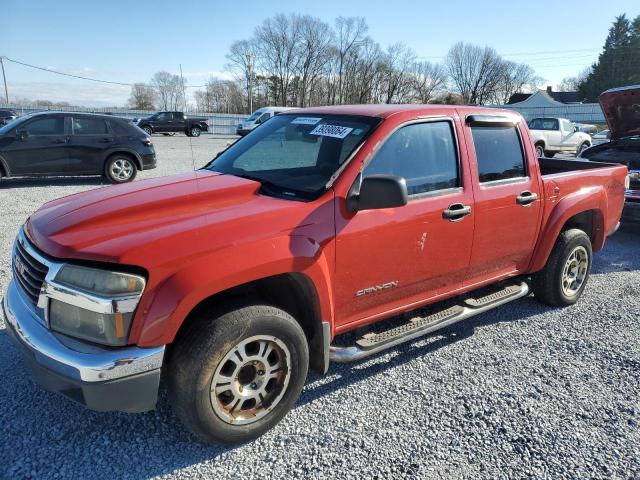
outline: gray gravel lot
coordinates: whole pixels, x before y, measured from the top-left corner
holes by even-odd
[[[0,320],[0,478],[290,478],[452,477],[457,478],[558,478],[640,478],[640,303],[640,230],[624,228],[608,240],[605,250],[596,256],[592,276],[582,300],[572,307],[556,311],[540,304],[531,297],[512,303],[440,333],[356,364],[332,365],[326,377],[310,374],[300,402],[278,427],[253,443],[235,448],[217,448],[196,443],[173,416],[163,391],[156,411],[138,415],[90,412],[56,394],[43,391],[31,381]],[[10,278],[10,247],[17,230],[31,212],[50,199],[104,185],[100,179],[9,179],[0,186],[0,289],[5,290]],[[188,137],[155,137],[160,167],[140,175],[139,179],[191,170],[192,166]],[[192,140],[196,166],[204,164],[228,141],[204,136]]]

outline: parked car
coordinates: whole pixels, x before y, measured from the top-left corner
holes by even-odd
[[[173,133],[180,132],[184,133],[188,136],[197,137],[204,131],[208,131],[208,125],[205,118],[195,117],[189,117],[182,112],[159,112],[149,117],[139,119],[137,125],[149,135],[156,133]]]
[[[524,119],[513,112],[478,107],[370,105],[311,108],[277,115],[198,171],[81,193],[46,204],[25,222],[13,249],[13,276],[4,300],[7,330],[26,354],[27,363],[42,385],[96,410],[145,411],[155,407],[161,371],[167,381],[169,398],[178,416],[194,434],[206,442],[239,443],[256,438],[280,421],[297,400],[310,367],[325,374],[331,362],[355,361],[533,293],[540,301],[553,306],[572,305],[581,297],[589,276],[593,254],[617,228],[624,200],[626,167],[597,162],[538,159]],[[354,342],[334,340],[343,333],[371,328]],[[383,326],[377,322],[428,305],[430,310],[419,310]]]
[[[591,145],[591,138],[589,134],[578,131],[577,127],[569,120],[562,118],[534,118],[529,122],[529,126],[531,133],[531,137],[539,157],[552,157],[557,153],[570,153],[578,155],[583,150]]]
[[[17,118],[18,118],[18,114],[16,111],[12,110],[3,109],[1,110],[0,111],[0,127],[5,125]]]
[[[600,131],[592,136],[592,146],[598,145],[609,142],[610,140],[610,131],[607,129]]]
[[[95,114],[53,112],[55,113],[38,113],[24,116],[0,128],[0,178],[24,176],[103,175],[113,183],[131,182],[135,177],[138,171],[156,168],[156,159],[154,148],[147,134],[127,121],[115,117]]]
[[[596,125],[590,124],[575,124],[575,126],[579,132],[581,132],[586,133],[592,137],[596,134],[598,133],[598,128]]]
[[[258,126],[274,116],[274,115],[294,109],[294,107],[264,107],[255,111],[249,118],[238,124],[236,131],[237,135],[243,136],[247,134]]]
[[[610,141],[597,145],[585,150],[581,154],[582,158],[599,162],[611,162],[623,164],[629,168],[629,184],[626,193],[626,200],[622,218],[623,222],[640,222],[640,84],[626,87],[610,89],[601,94],[599,100],[609,128]]]

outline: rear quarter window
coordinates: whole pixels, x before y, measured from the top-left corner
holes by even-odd
[[[526,177],[525,163],[522,146],[516,127],[488,126],[471,127],[478,167],[479,181],[482,183]]]
[[[118,122],[114,121],[110,121],[110,125],[113,132],[116,136],[128,136],[132,135],[133,132],[130,130],[124,125]]]

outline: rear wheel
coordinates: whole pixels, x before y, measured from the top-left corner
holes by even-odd
[[[541,158],[545,156],[544,145],[542,144],[536,144],[535,148],[536,150],[536,154],[538,158]]]
[[[576,157],[580,155],[583,150],[590,147],[590,144],[587,142],[583,142],[578,148],[576,152]]]
[[[151,127],[149,126],[143,126],[142,128],[148,135],[152,135],[153,131]]]
[[[287,313],[275,307],[264,305],[253,305],[233,308],[217,313],[203,315],[192,323],[178,341],[171,355],[168,368],[169,397],[175,412],[189,430],[202,440],[209,443],[228,444],[244,443],[258,437],[273,427],[286,415],[297,399],[305,382],[308,366],[308,348],[305,336],[299,324]]]
[[[190,136],[195,137],[199,137],[201,133],[201,129],[199,127],[195,126],[189,130],[189,132]]]
[[[542,302],[552,306],[567,306],[576,303],[582,294],[587,282],[590,273],[592,258],[592,251],[590,239],[584,231],[577,229],[570,229],[561,233],[543,269],[532,276],[532,285],[534,294]]]
[[[136,177],[137,169],[134,160],[127,156],[117,154],[110,157],[105,164],[105,175],[110,182],[115,183],[124,183],[132,181]]]

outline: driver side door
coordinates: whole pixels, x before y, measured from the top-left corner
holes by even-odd
[[[432,120],[419,120],[403,125],[390,134],[362,172],[362,177],[379,174],[388,174],[403,177],[407,181],[409,202],[403,207],[359,211],[353,215],[339,207],[336,213],[336,276],[335,307],[338,324],[365,323],[386,312],[422,302],[461,288],[470,261],[474,224],[473,194],[465,153],[458,148],[454,118],[440,118]],[[458,209],[460,213],[447,217],[449,213]]]

